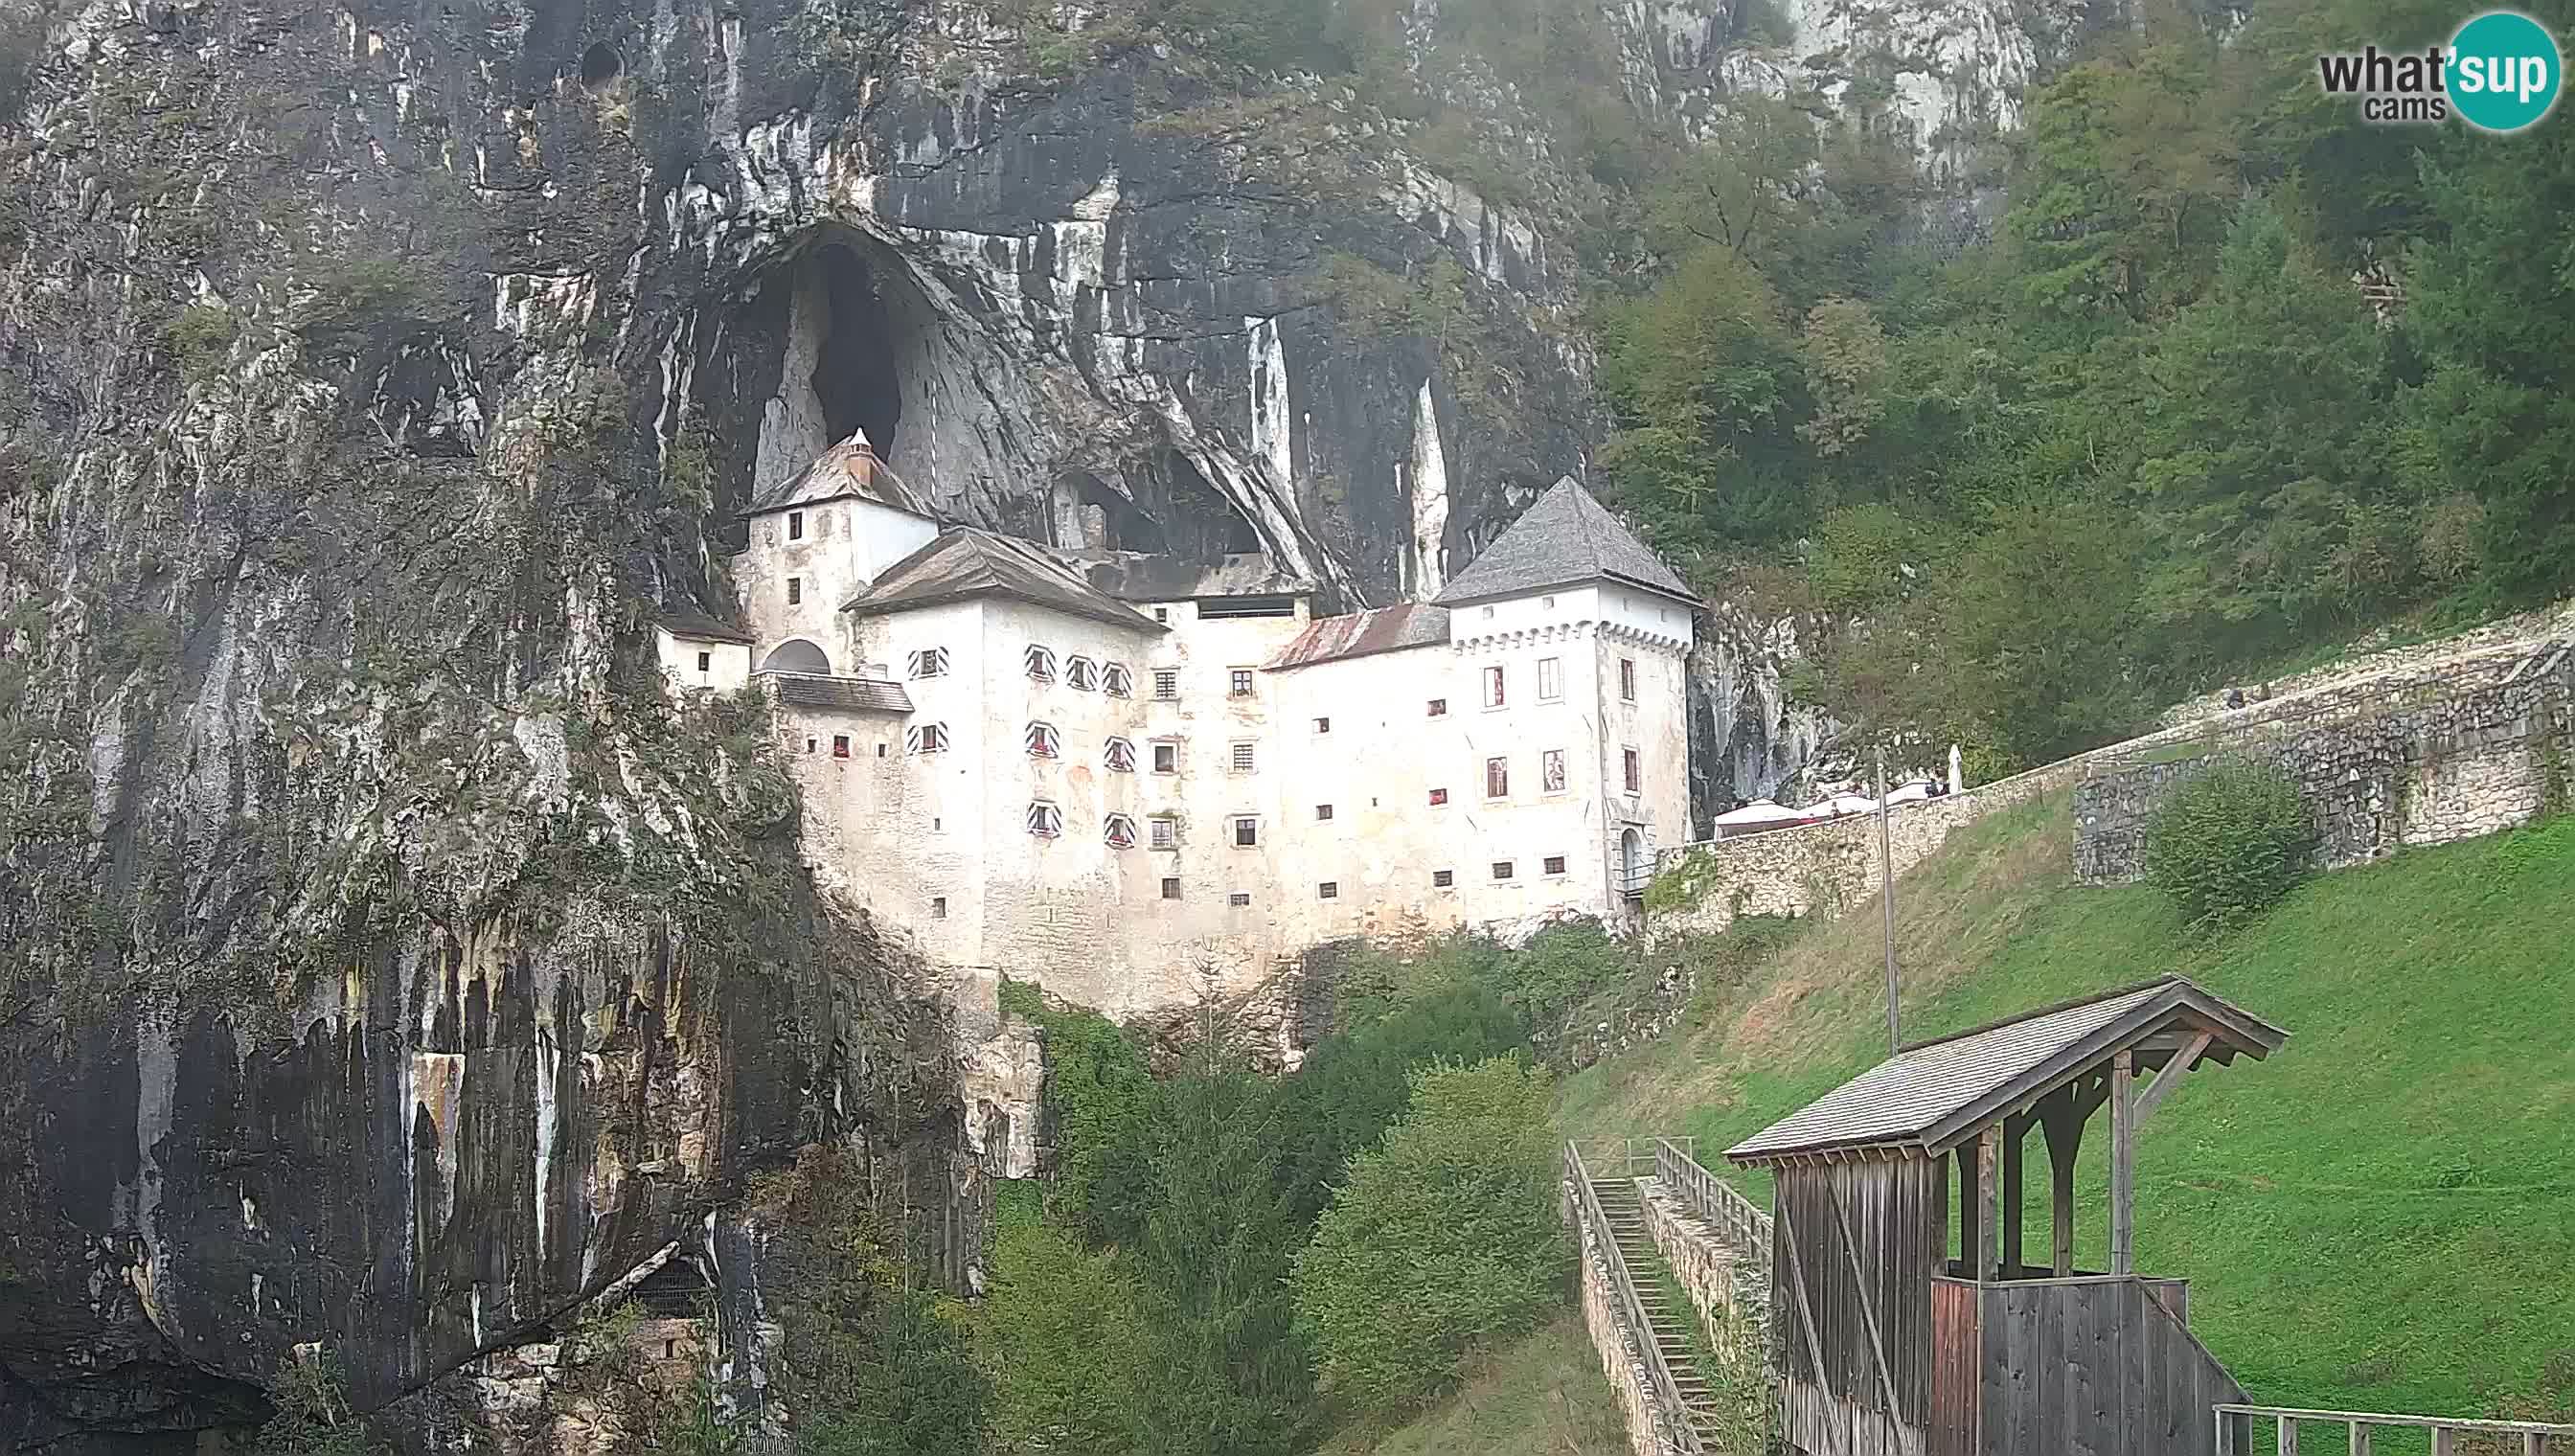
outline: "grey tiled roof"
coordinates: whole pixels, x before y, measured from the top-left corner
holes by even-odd
[[[2204,1056],[2226,1062],[2239,1053],[2262,1057],[2281,1043],[2287,1034],[2176,975],[2155,982],[2051,1008],[1937,1041],[1914,1045],[1726,1151],[1730,1160],[1757,1161],[1788,1155],[1896,1145],[1937,1153],[1970,1135],[2001,1106],[2017,1104],[2106,1059],[2112,1053],[2178,1021],[2203,1026],[2217,1034]]]
[[[792,674],[768,674],[780,702],[794,707],[846,712],[909,715],[914,707],[903,684],[891,681]]]
[[[863,617],[988,596],[1005,597],[1153,635],[1169,630],[1090,586],[1066,565],[1031,544],[974,528],[951,528],[888,569],[874,584],[851,599],[842,610]]]
[[[1411,603],[1314,621],[1266,666],[1274,672],[1412,647],[1445,644],[1449,639],[1448,610],[1426,604]]]
[[[796,506],[852,497],[868,500],[921,517],[933,516],[930,510],[874,452],[863,431],[830,448],[803,472],[775,483],[755,495],[746,514],[757,515]]]
[[[753,635],[742,628],[721,622],[709,615],[689,606],[660,608],[655,617],[656,625],[680,638],[748,645],[755,643]]]
[[[1432,600],[1441,606],[1457,606],[1601,580],[1613,581],[1693,602],[1687,585],[1568,476],[1544,494]]]

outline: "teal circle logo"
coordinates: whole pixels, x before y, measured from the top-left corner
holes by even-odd
[[[2515,12],[2497,11],[2475,16],[2453,36],[2444,81],[2451,104],[2466,123],[2490,133],[2514,133],[2534,124],[2550,113],[2561,89],[2562,58],[2554,38],[2537,21]]]

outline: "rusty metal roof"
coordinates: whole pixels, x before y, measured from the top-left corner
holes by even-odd
[[[2153,982],[2047,1008],[1980,1028],[1913,1045],[1734,1147],[1725,1155],[1738,1163],[1761,1163],[1789,1157],[1876,1148],[1939,1154],[1972,1136],[1983,1124],[2096,1068],[2111,1056],[2183,1024],[2214,1034],[2200,1059],[2230,1062],[2237,1053],[2263,1058],[2288,1034],[2177,975]]]
[[[1432,599],[1442,606],[1466,605],[1596,581],[1612,581],[1694,604],[1696,600],[1677,576],[1568,476],[1557,482]]]
[[[774,685],[779,702],[801,708],[842,712],[910,715],[914,707],[902,683],[883,680],[772,673],[762,675]]]
[[[1270,671],[1280,671],[1407,648],[1445,644],[1449,639],[1447,609],[1420,603],[1409,603],[1314,621],[1266,665]]]

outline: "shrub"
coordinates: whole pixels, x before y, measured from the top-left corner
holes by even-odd
[[[1074,1237],[1040,1222],[1024,1221],[1002,1230],[994,1254],[994,1283],[985,1321],[987,1362],[996,1379],[996,1429],[1006,1448],[1042,1441],[1046,1448],[1110,1455],[1135,1448],[1136,1379],[1149,1357],[1140,1283],[1124,1254],[1086,1250]]]
[[[219,306],[198,304],[187,306],[165,331],[169,349],[183,376],[191,383],[203,383],[222,374],[239,329],[232,312]]]
[[[1526,1328],[1561,1299],[1572,1253],[1556,1215],[1555,1143],[1548,1121],[1550,1087],[1546,1075],[1499,1057],[1472,1066],[1439,1063],[1416,1074],[1410,1109],[1377,1146],[1351,1159],[1349,1177],[1319,1221],[1312,1241],[1296,1260],[1292,1281],[1299,1320],[1314,1347],[1324,1388],[1334,1399],[1362,1413],[1391,1411],[1415,1403],[1457,1375],[1466,1356],[1484,1342]]]
[[[2186,781],[2153,816],[2146,835],[2146,879],[2168,895],[2194,930],[2214,933],[2243,922],[2282,898],[2307,871],[2316,840],[2301,794],[2286,772],[2272,764],[2226,759]]]

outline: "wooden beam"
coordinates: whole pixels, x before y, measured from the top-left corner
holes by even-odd
[[[1956,1152],[1959,1192],[1958,1200],[1960,1233],[1958,1262],[1961,1276],[1972,1280],[1978,1278],[1979,1221],[1978,1184],[1975,1159],[1976,1144],[1971,1141],[1958,1146]]]
[[[2455,1456],[2456,1433],[2447,1427],[2434,1430],[2431,1447],[2433,1456]]]
[[[2022,1264],[2024,1192],[2024,1149],[2030,1117],[2006,1118],[2003,1125],[2002,1158],[2002,1186],[2000,1204],[2002,1242],[2000,1263],[2005,1278],[2013,1277]]]
[[[2372,1448],[2372,1428],[2362,1421],[2349,1422],[2349,1449],[2352,1456],[2371,1456]]]
[[[2110,1273],[2119,1277],[2133,1274],[2134,1172],[2134,1145],[2135,1127],[2131,1054],[2124,1050],[2114,1053],[2109,1090],[2112,1121],[2110,1216]],[[2293,1431],[2284,1437],[2294,1443]]]
[[[2293,1417],[2283,1416],[2278,1419],[2277,1450],[2279,1456],[2298,1456],[2299,1446],[2298,1421]]]
[[[2132,1124],[2141,1125],[2188,1071],[2192,1064],[2214,1039],[2213,1033],[2201,1031],[2165,1063],[2161,1071],[2137,1100],[2132,1115]]]
[[[1795,1305],[1818,1389],[1831,1393],[1829,1369],[1824,1360],[1794,1234],[1794,1220],[1789,1214],[1785,1198],[1780,1198],[1773,1224],[1788,1260]],[[1848,1456],[1848,1443],[1836,1427],[1834,1431],[1834,1448],[1843,1456]],[[1640,1333],[1641,1338],[1651,1338],[1649,1331]]]
[[[1975,1277],[1981,1281],[1999,1278],[2000,1228],[1998,1164],[2001,1139],[2001,1126],[1999,1122],[1986,1125],[1977,1139],[1978,1242]]]
[[[2070,1277],[2073,1272],[2074,1211],[2074,1179],[2079,1145],[2091,1108],[2083,1090],[2070,1084],[2041,1107],[2041,1117],[2051,1165],[2053,1271],[2056,1277]]]
[[[1901,1428],[1906,1421],[1892,1380],[1880,1318],[1871,1291],[1871,1272],[1861,1266],[1847,1213],[1828,1181],[1824,1189],[1834,1213],[1842,1244],[1854,1281],[1852,1287],[1860,1304],[1877,1375],[1886,1401],[1886,1416],[1892,1425]]]

